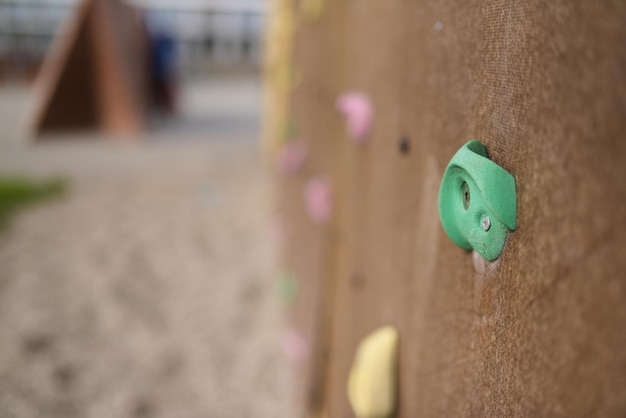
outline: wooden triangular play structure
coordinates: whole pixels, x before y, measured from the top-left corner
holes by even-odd
[[[34,107],[28,126],[35,135],[57,131],[96,129],[117,137],[127,137],[142,131],[146,127],[149,92],[148,75],[147,36],[137,12],[117,0],[83,0],[70,20],[57,37],[37,80]]]

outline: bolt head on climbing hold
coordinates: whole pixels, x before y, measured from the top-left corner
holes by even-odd
[[[485,216],[481,221],[481,226],[484,232],[489,231],[489,230],[491,226],[491,221],[489,217],[487,216]]]

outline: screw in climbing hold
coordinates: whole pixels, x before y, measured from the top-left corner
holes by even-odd
[[[491,221],[489,217],[488,216],[484,216],[481,221],[481,226],[483,230],[485,232],[489,230],[491,226]]]

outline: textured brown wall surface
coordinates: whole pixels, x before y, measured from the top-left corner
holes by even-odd
[[[286,213],[301,228],[285,255],[303,281],[298,307],[318,326],[311,337],[317,353],[308,365],[319,377],[306,382],[312,386],[309,411],[335,417],[352,417],[346,394],[347,374],[358,343],[379,325],[395,324],[401,335],[399,416],[626,416],[626,3],[622,1],[587,1],[332,0],[319,21],[301,24],[297,33],[295,61],[301,80],[293,94],[293,112],[301,137],[313,149],[307,170],[280,191],[280,198]],[[437,203],[439,183],[448,160],[463,143],[475,137],[486,145],[493,159],[516,176],[518,197],[518,224],[498,261],[473,264],[472,254],[455,247],[439,225]],[[369,93],[377,110],[371,140],[361,147],[350,142],[343,131],[341,118],[332,108],[339,93],[355,89]],[[301,188],[308,175],[323,174],[332,179],[336,198],[333,220],[322,232],[302,215]],[[412,145],[409,154],[399,153],[398,140],[405,135]],[[302,313],[295,321],[306,322]]]
[[[295,68],[300,86],[293,93],[294,139],[307,143],[308,160],[298,175],[281,177],[279,184],[279,211],[286,223],[289,234],[284,253],[287,268],[299,278],[299,288],[296,303],[290,311],[290,326],[301,332],[311,344],[309,361],[298,366],[302,384],[300,401],[305,411],[317,411],[324,403],[331,342],[332,313],[334,304],[335,282],[334,272],[339,252],[335,222],[321,226],[311,222],[307,217],[303,195],[304,188],[308,180],[319,177],[335,182],[337,171],[342,166],[342,159],[338,152],[338,142],[332,140],[341,129],[341,122],[336,116],[333,105],[336,93],[341,87],[337,76],[338,66],[343,58],[343,45],[335,41],[343,32],[343,14],[333,13],[311,25],[299,26],[300,36],[295,39]],[[333,190],[336,196],[341,190]],[[297,115],[309,115],[304,118]]]

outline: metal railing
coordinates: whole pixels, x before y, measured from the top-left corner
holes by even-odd
[[[178,46],[181,72],[191,74],[211,69],[248,68],[259,68],[264,17],[266,11],[264,2],[255,0],[126,0],[127,4],[167,25]],[[35,71],[62,25],[69,17],[78,4],[79,0],[0,0],[0,78],[25,78]]]

